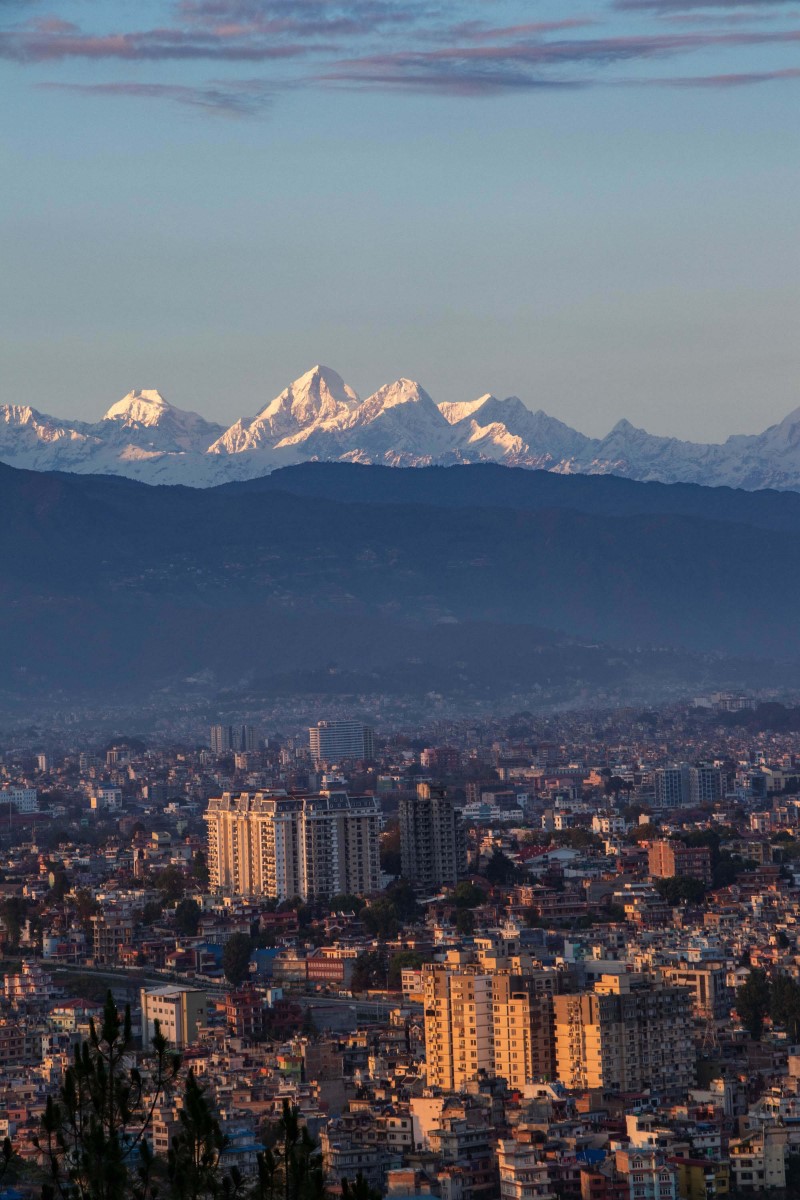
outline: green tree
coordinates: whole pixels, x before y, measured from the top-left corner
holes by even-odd
[[[171,1195],[174,1200],[200,1200],[220,1195],[233,1196],[242,1187],[242,1179],[236,1167],[226,1176],[220,1172],[220,1158],[228,1142],[203,1092],[190,1069],[187,1077],[182,1107],[179,1116],[180,1125],[178,1133],[174,1136],[168,1153],[167,1172]]]
[[[193,936],[197,934],[202,913],[200,906],[196,901],[189,897],[185,897],[176,905],[175,916],[175,922],[178,932],[187,936]]]
[[[366,930],[374,936],[387,940],[395,936],[399,929],[399,923],[397,911],[393,903],[387,898],[381,898],[363,909],[360,914],[360,918]]]
[[[390,990],[400,990],[402,981],[402,969],[407,968],[418,968],[425,962],[425,956],[416,951],[406,950],[391,955],[388,964],[388,986]]]
[[[473,912],[469,909],[459,909],[456,914],[455,919],[455,928],[459,934],[466,937],[472,935],[475,929],[475,918]]]
[[[417,901],[413,886],[406,880],[401,878],[389,885],[384,894],[394,907],[400,921],[414,922],[420,914],[420,907]]]
[[[757,1041],[761,1039],[765,1019],[770,1010],[771,990],[765,971],[758,968],[752,968],[746,981],[738,990],[736,996],[736,1010],[742,1023],[749,1033],[752,1040]]]
[[[234,933],[224,945],[222,959],[222,963],[224,974],[231,985],[237,987],[241,985],[249,974],[249,964],[252,951],[252,943],[250,937],[243,933]]]
[[[153,900],[145,903],[141,911],[141,923],[145,925],[150,925],[157,921],[163,914],[163,903],[159,900]]]
[[[513,862],[499,849],[495,848],[484,872],[486,878],[492,885],[507,885],[515,878],[516,870]]]
[[[324,1200],[324,1178],[322,1161],[317,1142],[312,1138],[306,1126],[301,1123],[299,1110],[284,1099],[281,1119],[266,1126],[264,1139],[267,1147],[258,1157],[258,1168],[254,1200]]]
[[[675,876],[670,878],[656,879],[655,884],[656,889],[673,908],[683,902],[698,904],[703,901],[705,894],[705,886],[702,881],[690,876]]]
[[[192,876],[200,888],[207,888],[211,879],[205,853],[201,850],[196,850],[193,856],[192,867]]]
[[[170,864],[156,874],[155,879],[155,884],[163,896],[166,903],[179,899],[184,895],[186,880],[182,870],[174,864]]]
[[[65,1073],[57,1097],[48,1096],[36,1144],[42,1153],[47,1180],[43,1187],[43,1200],[52,1200],[57,1195],[63,1200],[125,1200],[130,1195],[140,1200],[152,1194],[152,1157],[147,1136],[155,1108],[164,1090],[177,1074],[180,1059],[168,1053],[167,1044],[156,1023],[152,1058],[145,1076],[138,1067],[127,1066],[132,1047],[130,1008],[121,1017],[109,991],[99,1029],[91,1021],[89,1040],[76,1048],[74,1063]]]
[[[791,1041],[796,1042],[800,1033],[800,985],[788,976],[778,974],[772,978],[770,993],[770,1017],[776,1023],[784,1026]]]
[[[389,965],[386,955],[381,951],[365,951],[354,960],[351,978],[351,991],[358,992],[373,989],[386,988],[388,979]]]
[[[334,912],[353,913],[357,914],[365,907],[365,901],[360,897],[353,894],[339,894],[331,897],[327,907],[330,912]]]
[[[342,1200],[381,1200],[381,1191],[371,1186],[359,1170],[352,1184],[345,1176],[341,1180],[341,1190]]]
[[[483,904],[486,899],[486,893],[480,888],[468,881],[462,881],[456,885],[450,897],[457,908],[474,908]]]

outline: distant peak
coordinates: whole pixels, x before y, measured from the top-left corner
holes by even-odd
[[[418,402],[433,404],[432,399],[422,386],[416,381],[401,377],[392,383],[384,385],[370,397],[368,402],[376,402],[382,409],[386,409],[409,402]]]
[[[103,420],[116,420],[130,418],[141,420],[142,414],[147,413],[152,414],[154,410],[164,412],[172,408],[159,391],[154,389],[134,389],[128,393],[119,401],[110,407],[104,415]]]

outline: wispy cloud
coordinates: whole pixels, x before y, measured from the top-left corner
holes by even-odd
[[[701,76],[689,76],[646,80],[642,82],[649,86],[662,86],[678,88],[695,88],[724,89],[790,80],[800,80],[800,68],[787,68],[770,71],[733,73]]]
[[[227,116],[251,116],[260,114],[271,104],[275,89],[258,80],[213,82],[204,85],[190,86],[165,83],[120,82],[108,83],[81,83],[45,82],[38,85],[41,89],[63,91],[95,97],[104,96],[130,97],[140,99],[166,99],[182,106]]]
[[[20,29],[0,31],[0,57],[21,62],[43,62],[75,58],[138,61],[181,60],[213,60],[243,62],[265,61],[301,57],[309,52],[309,44],[301,42],[284,42],[244,36],[235,31],[212,31],[198,32],[176,28],[166,28],[124,33],[90,34],[67,22],[50,23],[43,22]]]
[[[588,85],[593,77],[572,76],[564,78],[557,73],[562,69],[602,68],[610,65],[682,55],[707,48],[759,46],[800,42],[800,29],[778,31],[692,32],[555,40],[524,38],[503,44],[451,46],[420,52],[371,55],[339,62],[319,76],[322,82],[372,88],[383,87],[475,95],[548,87]]]
[[[784,11],[789,7],[798,8],[798,0],[614,0],[613,7],[619,11],[629,11],[664,13],[682,13],[700,10],[706,10],[710,12],[729,11],[748,9],[757,12],[761,10],[778,9]]]
[[[25,22],[19,6],[31,0],[0,0],[0,59],[35,65],[85,60],[147,64],[204,62],[230,64],[271,64],[271,90],[287,84],[481,97],[514,92],[584,88],[614,82],[614,66],[648,64],[669,58],[677,61],[675,86],[724,86],[794,78],[792,65],[747,62],[742,70],[722,58],[744,48],[793,46],[800,42],[800,24],[790,28],[793,9],[800,15],[800,0],[585,0],[584,11],[553,19],[530,20],[523,0],[340,0],[164,0],[165,23],[151,28],[102,30],[99,25],[106,11],[102,5],[80,5],[85,27],[62,19],[61,14]],[[87,95],[122,95],[168,100],[186,106],[239,114],[259,112],[270,102],[266,92],[256,95],[238,80],[194,83],[188,66],[178,77],[156,82],[48,81],[48,85]],[[681,62],[698,51],[713,51],[715,70],[694,79]],[[652,67],[641,82],[670,83],[653,79]]]

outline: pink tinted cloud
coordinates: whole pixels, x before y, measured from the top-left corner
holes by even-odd
[[[74,58],[97,59],[116,59],[132,61],[182,60],[261,61],[299,57],[307,53],[309,46],[301,43],[284,43],[215,32],[194,32],[181,29],[157,29],[138,32],[103,34],[88,34],[72,26],[50,30],[34,25],[20,30],[0,31],[0,58],[26,62],[54,61]]]
[[[212,82],[204,85],[192,86],[162,83],[123,82],[88,84],[48,82],[37,85],[42,89],[63,91],[90,96],[113,96],[146,99],[167,99],[180,105],[228,116],[252,116],[263,112],[272,101],[274,90],[261,81],[240,81]]]
[[[604,67],[615,63],[645,61],[716,47],[743,47],[796,43],[800,41],[800,28],[780,31],[723,30],[575,39],[548,40],[535,37],[488,45],[456,45],[427,50],[372,55],[338,62],[320,76],[322,82],[355,86],[420,89],[475,95],[559,85],[578,86],[580,78],[561,80],[551,72],[560,68]]]

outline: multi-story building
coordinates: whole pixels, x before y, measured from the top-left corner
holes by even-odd
[[[502,972],[492,975],[492,1000],[494,1023],[494,1057],[493,1074],[506,1080],[510,1087],[522,1087],[535,1078],[553,1078],[555,1065],[554,1054],[553,1009],[551,996],[540,991],[537,979]]]
[[[784,1189],[786,1185],[786,1149],[789,1135],[786,1126],[775,1124],[752,1131],[744,1137],[730,1142],[729,1150],[730,1156],[731,1180],[736,1194],[745,1193],[763,1195],[774,1189]]]
[[[0,803],[8,804],[15,808],[18,813],[32,813],[38,811],[38,796],[37,789],[17,786],[11,786],[0,791]]]
[[[374,733],[372,729],[357,721],[321,721],[309,728],[309,747],[312,758],[318,763],[338,763],[343,761],[368,760],[374,758]]]
[[[199,1026],[204,1025],[207,1008],[207,997],[203,991],[171,985],[152,989],[141,989],[142,1030],[143,1045],[146,1049],[151,1045],[157,1021],[161,1032],[167,1039],[171,1047],[181,1049],[197,1040]]]
[[[621,1148],[615,1152],[615,1165],[617,1170],[628,1182],[630,1200],[677,1200],[678,1196],[677,1172],[666,1160],[664,1154],[656,1150],[647,1148]]]
[[[691,806],[700,806],[713,804],[720,800],[723,794],[723,777],[721,769],[710,764],[701,763],[694,767],[690,768],[689,777],[690,800]]]
[[[453,951],[446,962],[426,964],[423,969],[426,1053],[429,1085],[455,1091],[462,1090],[481,1072],[506,1079],[511,1086],[520,1087],[538,1077],[552,1076],[554,1065],[551,998],[537,989],[535,981],[503,972],[487,970],[479,964],[459,961],[464,955]]]
[[[256,737],[255,728],[250,725],[226,725],[218,724],[210,727],[210,742],[212,751],[219,755],[234,751],[253,751],[256,747]]]
[[[529,1143],[525,1143],[512,1139],[500,1139],[497,1144],[497,1155],[500,1179],[500,1200],[554,1200],[556,1193],[552,1190],[546,1162],[542,1158],[540,1148]]]
[[[661,967],[661,973],[665,980],[673,986],[687,987],[691,990],[692,1007],[695,1017],[707,1020],[722,1020],[729,1017],[734,998],[733,991],[728,985],[728,973],[725,966],[691,963],[677,966]]]
[[[379,802],[372,797],[352,797],[344,792],[328,792],[316,796],[296,797],[280,792],[233,795],[229,793],[210,800],[205,817],[208,829],[209,866],[212,888],[234,894],[282,898],[331,896],[344,893],[365,894],[379,890],[379,839],[381,820]]]
[[[132,941],[135,924],[133,917],[113,912],[93,914],[91,920],[93,928],[93,954],[95,962],[101,964],[116,964],[119,950]]]
[[[556,1058],[558,1078],[567,1086],[582,1089],[608,1089],[621,1092],[650,1090],[662,1094],[683,1094],[692,1083],[694,1056],[692,1037],[690,993],[688,989],[668,986],[639,974],[604,975],[590,993],[554,996]]]
[[[401,844],[401,867],[403,876],[423,891],[436,891],[444,887],[454,887],[466,867],[466,843],[464,826],[461,815],[443,789],[419,783],[416,796],[401,798],[399,809]]]
[[[657,769],[654,773],[655,805],[656,809],[670,809],[688,806],[690,802],[690,768],[686,763],[674,766]]]
[[[677,876],[688,876],[698,879],[707,884],[712,883],[711,851],[708,846],[690,847],[680,842],[660,839],[651,843],[648,853],[649,874],[654,878],[671,878]]]
[[[656,809],[666,809],[713,804],[719,800],[723,793],[723,777],[721,769],[705,762],[692,767],[686,763],[681,764],[657,769],[654,773],[655,805]]]

